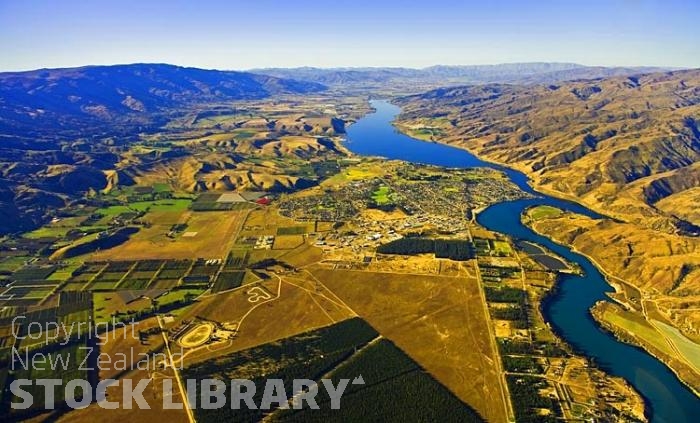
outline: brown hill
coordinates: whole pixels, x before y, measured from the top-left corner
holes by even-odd
[[[438,141],[469,149],[491,160],[507,164],[527,173],[538,188],[577,199],[593,208],[622,219],[669,231],[680,229],[693,232],[678,219],[700,224],[688,203],[697,196],[685,192],[700,185],[700,97],[700,69],[636,76],[572,82],[555,85],[522,86],[492,85],[441,89],[401,99],[404,112],[400,118],[402,129],[419,134],[421,128],[431,128],[432,133],[445,134]],[[662,201],[672,196],[676,201]]]

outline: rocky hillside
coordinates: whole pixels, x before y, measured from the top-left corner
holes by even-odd
[[[688,203],[697,198],[697,188],[700,184],[700,69],[533,86],[487,85],[440,89],[400,99],[404,112],[400,118],[400,127],[409,133],[469,149],[492,160],[510,165],[527,173],[539,188],[577,199],[598,210],[621,219],[665,231],[697,232],[697,208]]]

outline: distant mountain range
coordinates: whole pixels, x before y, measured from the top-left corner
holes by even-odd
[[[566,80],[599,78],[646,73],[665,69],[646,67],[631,68],[617,67],[591,67],[568,63],[518,63],[480,66],[435,66],[422,69],[398,68],[293,68],[257,69],[246,72],[209,70],[161,64],[137,64],[106,66],[91,66],[63,69],[45,69],[23,72],[0,73],[0,134],[26,137],[102,135],[125,135],[134,129],[163,124],[163,115],[193,105],[247,99],[260,99],[283,94],[300,95],[325,91],[329,87],[338,90],[390,90],[418,92],[441,86],[463,84],[506,83],[522,84],[551,83]]]
[[[557,63],[536,62],[488,65],[454,66],[439,65],[421,69],[405,68],[315,68],[311,67],[291,68],[276,68],[254,69],[249,72],[284,78],[288,78],[315,82],[338,88],[348,88],[378,84],[391,84],[412,83],[440,85],[497,83],[529,84],[561,82],[565,80],[602,78],[616,76],[621,76],[671,70],[669,68],[649,67],[607,67],[587,66],[571,63]]]
[[[49,131],[100,128],[107,122],[121,122],[143,125],[153,122],[159,113],[195,104],[247,99],[259,99],[282,94],[303,94],[322,91],[327,87],[313,82],[302,82],[243,72],[210,70],[187,68],[164,64],[132,64],[109,66],[92,66],[64,69],[46,69],[24,72],[0,73],[0,133],[25,135],[40,134]]]

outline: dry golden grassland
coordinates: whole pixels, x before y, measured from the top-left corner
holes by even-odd
[[[247,212],[243,211],[223,211],[201,212],[184,211],[186,212],[170,212],[148,213],[144,219],[150,222],[152,226],[142,229],[123,244],[113,248],[95,253],[91,258],[95,260],[174,259],[213,258],[225,258]],[[173,223],[187,223],[186,233],[191,232],[195,236],[183,236],[182,232],[173,239],[167,236]]]
[[[86,423],[93,422],[99,415],[99,421],[121,423],[128,421],[158,421],[162,420],[175,423],[188,421],[186,413],[182,410],[163,409],[163,379],[172,379],[173,402],[181,403],[182,399],[172,369],[160,368],[153,360],[149,361],[148,371],[142,364],[141,369],[136,368],[136,361],[143,359],[143,354],[163,351],[163,337],[157,333],[151,335],[145,343],[141,343],[138,338],[138,331],[159,327],[156,318],[150,318],[135,324],[134,328],[128,327],[112,331],[103,336],[105,344],[100,347],[100,352],[111,359],[111,363],[106,362],[99,365],[100,369],[99,376],[101,380],[112,378],[120,380],[120,386],[111,387],[106,389],[108,400],[122,404],[122,385],[126,379],[131,379],[133,387],[143,380],[150,380],[142,395],[151,409],[141,409],[135,402],[132,409],[127,409],[121,406],[113,410],[100,408],[95,402],[85,409],[74,409],[57,420],[59,421]],[[134,361],[128,361],[129,368],[133,366],[134,370],[122,371],[121,354],[129,358],[134,357]]]
[[[250,211],[242,227],[240,234],[241,237],[247,236],[254,237],[265,235],[271,235],[276,236],[279,228],[291,227],[300,225],[292,219],[280,215],[276,207],[266,207]]]
[[[296,248],[301,246],[304,242],[304,236],[300,235],[277,235],[272,248],[278,250],[288,250]]]
[[[315,277],[358,314],[415,360],[463,401],[472,406],[489,421],[507,421],[507,412],[503,400],[496,362],[499,358],[493,348],[488,329],[489,325],[476,279],[324,269],[316,266],[312,271]]]
[[[378,255],[369,266],[369,271],[399,273],[422,274],[438,275],[440,272],[440,261],[435,259],[432,255],[407,256],[393,255]]]
[[[178,322],[190,320],[196,317],[220,323],[226,327],[237,330],[235,337],[227,341],[217,343],[188,352],[185,359],[185,366],[231,352],[245,349],[295,335],[302,332],[332,324],[354,316],[352,312],[332,295],[321,289],[317,289],[303,272],[295,276],[274,277],[258,283],[250,284],[226,293],[203,297],[180,318]],[[254,295],[260,293],[260,288],[270,295],[268,299],[250,302]]]
[[[671,195],[661,200],[655,204],[656,207],[670,214],[673,214],[697,225],[700,225],[700,187],[696,187]]]

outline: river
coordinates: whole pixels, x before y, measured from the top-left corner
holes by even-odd
[[[602,216],[578,204],[548,196],[535,191],[529,186],[527,176],[520,172],[484,161],[465,150],[445,145],[417,140],[398,132],[392,124],[401,109],[386,101],[371,101],[374,111],[347,128],[347,148],[357,155],[378,156],[410,162],[455,168],[484,167],[494,168],[505,172],[511,180],[523,190],[537,197],[500,203],[491,206],[478,215],[477,222],[488,229],[509,235],[515,239],[531,241],[542,245],[581,267],[584,275],[562,275],[556,293],[542,306],[545,319],[555,328],[556,332],[580,353],[594,360],[596,365],[610,374],[623,377],[643,396],[647,404],[647,414],[652,422],[675,423],[698,421],[700,414],[700,399],[686,386],[659,360],[640,349],[619,341],[613,336],[601,329],[591,316],[589,310],[597,301],[608,299],[605,293],[613,290],[600,272],[587,258],[532,231],[519,221],[524,210],[534,205],[547,205],[597,218]]]

